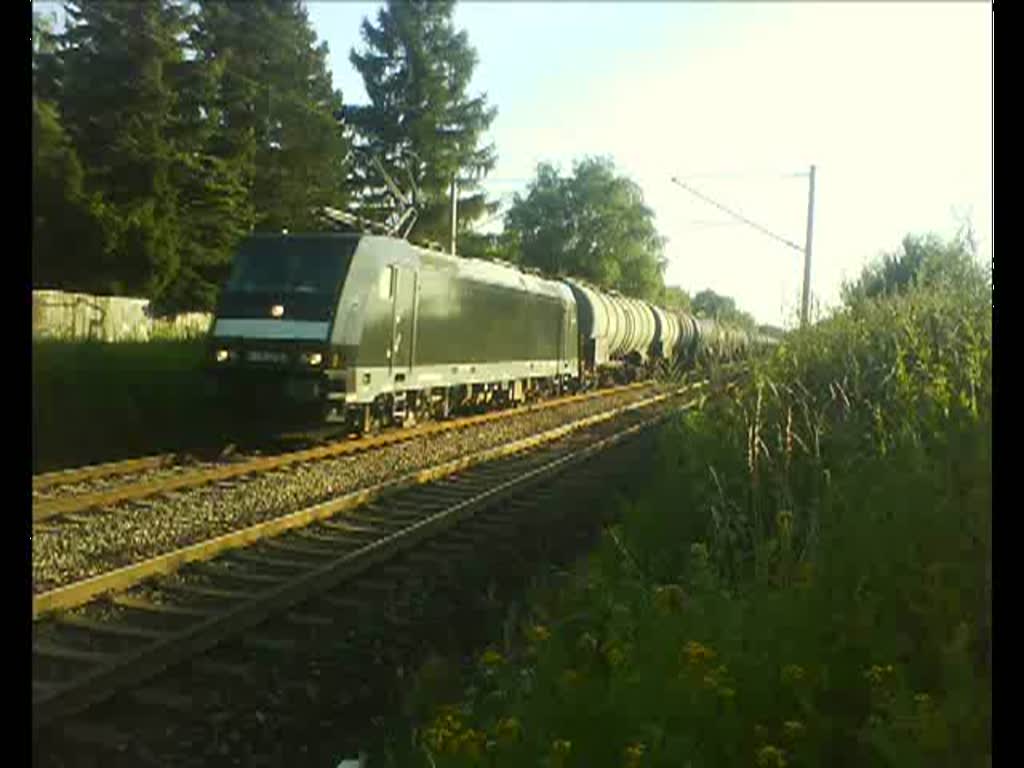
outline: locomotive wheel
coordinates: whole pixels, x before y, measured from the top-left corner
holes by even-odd
[[[368,403],[354,407],[353,412],[353,423],[356,433],[361,436],[367,435],[373,432],[374,422],[371,407]]]

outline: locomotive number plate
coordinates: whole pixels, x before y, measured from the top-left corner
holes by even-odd
[[[258,350],[254,350],[247,353],[247,360],[254,362],[269,363],[287,363],[288,358],[286,354],[282,352],[277,352]]]

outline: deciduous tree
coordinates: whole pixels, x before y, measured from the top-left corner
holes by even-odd
[[[522,264],[536,267],[551,275],[569,275],[584,278],[604,288],[655,301],[662,296],[664,260],[662,254],[663,240],[655,228],[653,211],[645,205],[641,191],[633,181],[617,173],[610,160],[589,157],[575,165],[573,176],[563,177],[550,164],[541,164],[525,196],[516,195],[505,221],[505,228],[519,239]]]

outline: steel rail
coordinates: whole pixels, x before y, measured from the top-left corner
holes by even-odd
[[[174,463],[177,455],[173,453],[165,453],[148,456],[60,470],[34,475],[32,479],[32,491],[43,490],[56,486],[105,477],[109,477],[165,467]]]
[[[190,562],[206,560],[228,550],[247,546],[256,541],[333,516],[406,489],[444,478],[469,467],[526,450],[558,439],[571,432],[606,421],[629,411],[659,403],[671,397],[683,394],[695,387],[685,387],[585,418],[524,438],[410,473],[395,480],[386,481],[298,511],[268,520],[101,574],[38,594],[33,597],[33,620],[57,610],[74,608],[108,592],[124,590],[152,576],[169,573]]]
[[[235,604],[208,612],[192,610],[194,622],[180,630],[148,641],[144,646],[119,655],[48,647],[45,641],[34,644],[33,654],[91,663],[95,667],[65,684],[44,681],[34,682],[33,727],[35,731],[60,717],[82,710],[124,688],[217,645],[226,638],[258,625],[272,615],[327,591],[376,564],[473,515],[479,509],[520,492],[569,465],[585,459],[666,418],[672,410],[644,419],[607,437],[597,436],[580,447],[566,446],[552,458],[539,457],[543,463],[525,471],[512,467],[488,476],[483,487],[469,483],[467,497],[444,504],[439,511],[430,511],[395,530],[384,529],[378,538],[336,555],[325,550],[327,561],[311,562],[300,573],[281,577],[280,582],[243,592],[188,586],[186,592],[218,592]],[[577,430],[678,396],[678,390],[622,407],[613,414],[599,414],[545,433],[548,442]],[[445,475],[462,468],[449,461]],[[535,436],[528,445],[521,443],[520,450],[542,442]],[[327,511],[320,505],[324,517],[337,514],[337,510]],[[405,481],[416,482],[410,475]]]
[[[526,408],[492,412],[444,422],[431,422],[415,427],[359,440],[345,440],[322,446],[267,457],[263,457],[235,464],[147,482],[126,485],[104,491],[80,494],[33,503],[33,522],[40,522],[60,515],[89,510],[178,490],[200,486],[240,476],[270,471],[298,463],[363,452],[418,438],[466,428],[519,415],[524,415],[598,398],[621,394],[647,386],[651,386],[651,382],[639,382],[619,387],[580,394],[543,402]]]

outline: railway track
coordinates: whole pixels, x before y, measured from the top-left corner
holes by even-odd
[[[545,401],[528,407],[487,413],[440,422],[429,422],[410,428],[393,430],[356,440],[347,437],[324,445],[268,456],[236,456],[225,462],[199,462],[184,460],[176,454],[164,454],[43,474],[33,477],[33,523],[39,523],[64,515],[83,513],[96,509],[284,468],[306,462],[361,453],[419,438],[439,435],[476,426],[530,415],[569,405],[614,397],[652,387],[650,381],[633,384]]]
[[[683,404],[682,391],[659,394],[478,455],[450,462],[355,497],[345,497],[301,511],[290,518],[170,555],[161,563],[146,562],[121,571],[113,582],[71,586],[58,601],[50,593],[35,596],[33,613],[38,617],[62,607],[61,613],[35,622],[33,646],[33,726],[35,730],[82,711],[171,667],[207,652],[232,636],[247,635],[276,615],[301,616],[317,624],[317,610],[309,606],[327,598],[343,608],[347,598],[337,592],[368,571],[404,552],[413,552],[432,539],[472,520],[488,525],[481,515],[497,506],[514,517],[517,504],[529,498],[530,490],[640,433]]]

